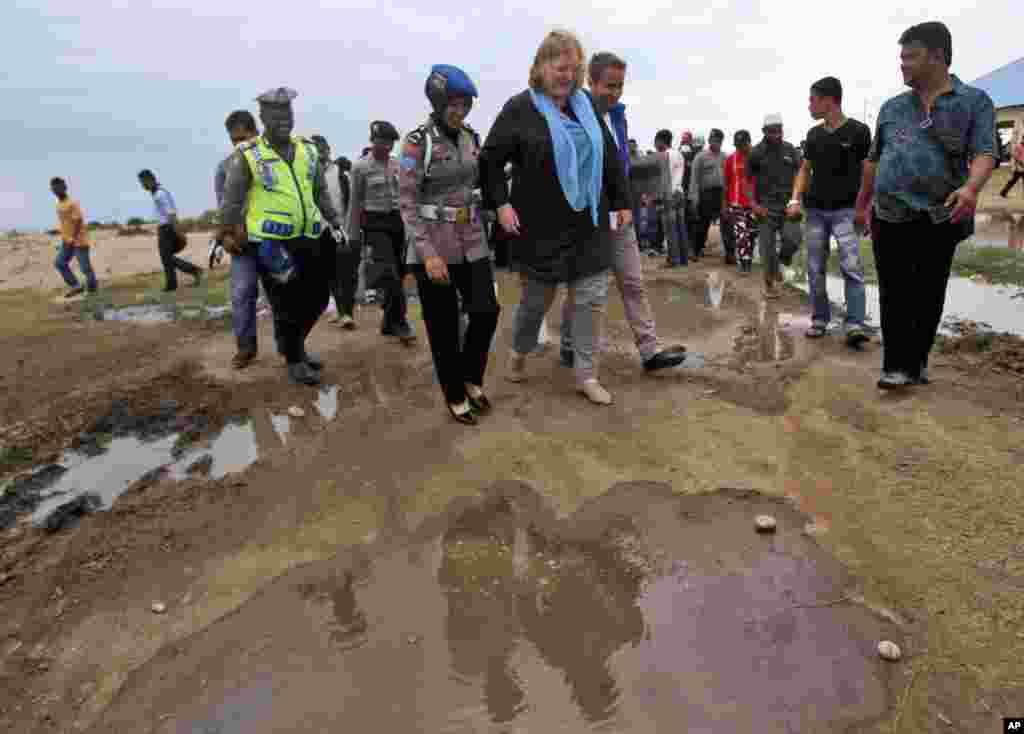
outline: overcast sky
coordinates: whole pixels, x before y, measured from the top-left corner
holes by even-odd
[[[370,119],[390,119],[403,133],[424,119],[429,107],[421,89],[433,63],[454,63],[470,73],[482,93],[468,121],[484,135],[504,100],[525,87],[529,64],[544,33],[555,27],[570,28],[579,34],[587,52],[613,49],[629,61],[626,96],[632,136],[649,148],[656,130],[725,128],[728,138],[741,126],[758,133],[764,113],[782,112],[788,139],[799,143],[811,123],[805,110],[808,85],[829,73],[844,81],[847,114],[858,117],[901,88],[896,41],[906,26],[938,18],[952,27],[955,71],[967,82],[1022,55],[1019,10],[1008,0],[988,0],[984,5],[950,0],[828,3],[812,0],[766,3],[719,0],[687,4],[665,0],[508,0],[490,5],[399,0],[394,4],[369,0],[290,0],[275,7],[271,2],[175,0],[12,0],[5,0],[3,45],[0,49],[0,229],[49,227],[55,217],[47,180],[56,174],[65,177],[91,220],[151,215],[151,199],[137,185],[136,171],[149,166],[175,196],[184,215],[213,207],[213,168],[229,149],[222,120],[235,107],[257,108],[252,99],[267,88],[285,85],[296,88],[297,133],[325,133],[337,154],[353,157],[365,144]]]

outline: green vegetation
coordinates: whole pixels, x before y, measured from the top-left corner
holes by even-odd
[[[200,215],[196,217],[186,217],[179,220],[179,226],[182,231],[187,232],[196,232],[209,231],[217,226],[219,219],[219,212],[215,209],[205,211]]]
[[[128,227],[140,227],[145,224],[146,224],[146,220],[140,217],[131,217],[124,223]]]
[[[1017,286],[1024,289],[1024,252],[1010,250],[1002,247],[978,246],[969,243],[959,246],[951,269],[954,275],[965,277],[980,275],[993,284]],[[861,240],[860,253],[865,271],[865,282],[873,284],[878,284],[877,269],[870,239],[866,238]],[[807,249],[803,245],[792,263],[799,280],[805,280],[807,276]],[[838,254],[833,251],[829,259],[828,272],[834,275],[840,275]]]
[[[953,265],[953,273],[966,277],[981,275],[994,284],[1019,286],[1024,289],[1024,252],[1011,250],[1007,248],[984,246],[973,246],[967,245],[959,247]]]
[[[33,461],[34,453],[31,448],[14,446],[4,447],[0,452],[0,464],[28,464]]]

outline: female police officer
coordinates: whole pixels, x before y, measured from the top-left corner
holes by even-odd
[[[489,249],[473,194],[478,178],[479,135],[463,123],[477,95],[476,87],[465,72],[449,64],[433,66],[424,89],[433,109],[428,119],[405,137],[400,157],[399,196],[401,213],[413,236],[406,260],[415,275],[435,368],[451,416],[458,422],[472,426],[491,406],[483,391],[483,380],[499,313]],[[460,311],[467,313],[469,322],[464,341],[460,346]]]

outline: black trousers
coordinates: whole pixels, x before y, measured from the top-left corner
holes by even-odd
[[[283,244],[295,263],[296,273],[291,280],[283,284],[270,277],[265,278],[264,283],[273,311],[275,332],[279,351],[290,364],[301,362],[305,354],[305,340],[326,308],[329,300],[327,277],[328,270],[327,263],[333,260],[333,248],[326,253],[321,239],[300,238],[287,241]]]
[[[363,235],[371,256],[367,264],[366,287],[384,292],[382,331],[407,324],[407,301],[402,281],[406,272],[405,261],[405,229],[400,213],[396,210],[389,213],[367,212]]]
[[[1024,179],[1024,171],[1015,170],[1012,176],[1001,192],[1001,196],[1006,197],[1018,181]]]
[[[697,216],[696,229],[694,237],[694,253],[702,255],[706,246],[710,228],[713,221],[721,217],[723,188],[711,188],[700,192],[700,199],[697,204]]]
[[[175,250],[177,243],[173,227],[169,225],[159,225],[158,230],[158,249],[165,276],[165,287],[169,289],[177,288],[177,269],[196,277],[201,271],[197,266],[175,255]]]
[[[922,368],[926,366],[940,324],[945,302],[946,290],[956,246],[962,238],[963,229],[950,223],[934,224],[927,217],[909,222],[896,224],[875,220],[873,224],[873,249],[878,273],[883,343],[883,371],[901,371],[912,377],[918,377]]]
[[[454,405],[466,400],[465,382],[482,387],[492,341],[497,326],[500,309],[495,293],[493,268],[489,257],[475,262],[448,265],[450,284],[436,284],[429,279],[423,265],[414,267],[424,320],[432,353],[435,370],[447,403]],[[460,347],[461,311],[468,315],[469,322],[464,341]]]
[[[331,238],[331,244],[334,253],[333,262],[327,262],[328,268],[328,282],[330,294],[334,297],[339,316],[352,316],[354,312],[355,298],[358,285],[358,273],[362,256],[361,247],[357,246],[343,247],[338,247]]]

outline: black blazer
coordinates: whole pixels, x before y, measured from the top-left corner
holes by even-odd
[[[490,130],[480,155],[481,187],[486,206],[496,208],[510,202],[520,216],[520,235],[509,240],[509,254],[511,265],[531,278],[548,282],[568,282],[609,269],[612,263],[612,246],[609,234],[609,211],[631,210],[631,197],[628,184],[613,136],[598,115],[605,141],[603,182],[598,223],[595,229],[590,208],[575,213],[567,202],[557,175],[552,139],[545,119],[533,104],[528,90],[509,99]],[[510,197],[505,183],[504,167],[509,160],[514,163]]]

